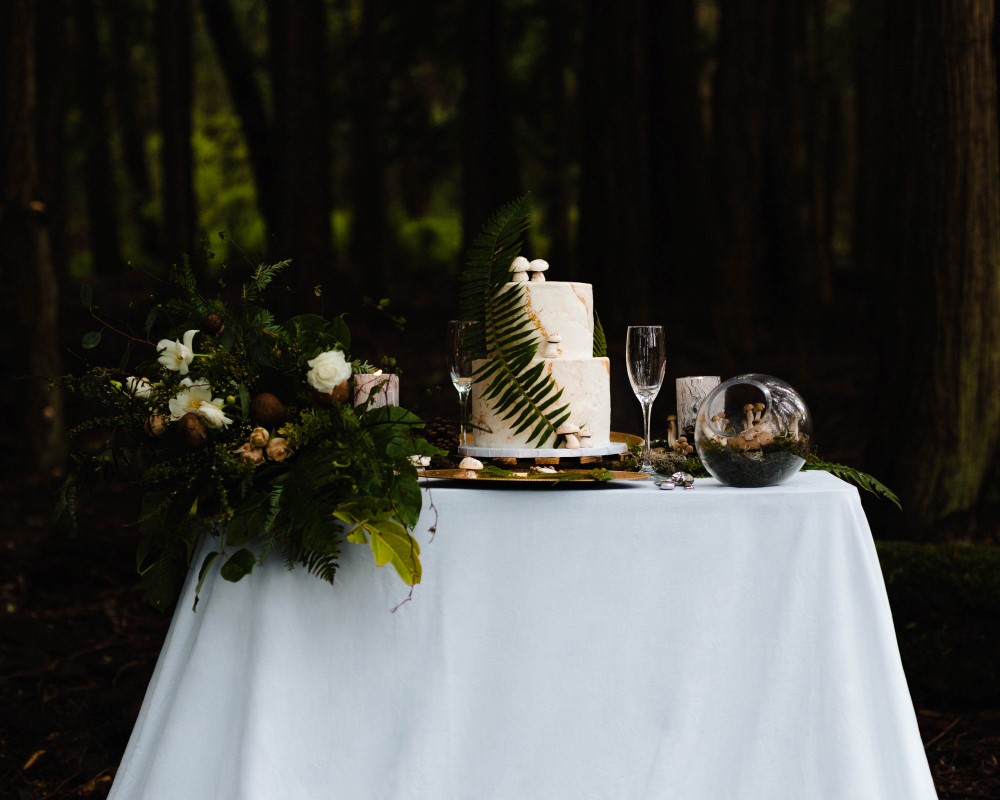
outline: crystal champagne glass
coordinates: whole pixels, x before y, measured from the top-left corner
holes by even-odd
[[[631,386],[642,407],[644,420],[644,443],[640,471],[650,474],[654,471],[650,462],[651,439],[650,435],[651,413],[653,403],[660,390],[664,378],[666,362],[664,331],[663,326],[629,326],[627,330],[626,349],[626,363]]]
[[[461,422],[459,432],[459,446],[466,445],[467,412],[468,398],[473,384],[473,355],[472,340],[478,322],[466,320],[451,320],[448,324],[448,359],[451,380],[459,396],[461,411]]]

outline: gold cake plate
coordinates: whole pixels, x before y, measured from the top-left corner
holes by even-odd
[[[545,485],[566,484],[606,485],[615,481],[635,481],[648,480],[650,476],[646,473],[610,470],[611,478],[606,481],[599,480],[587,470],[572,469],[560,470],[555,473],[529,473],[525,470],[511,469],[513,475],[505,476],[490,475],[477,471],[474,477],[468,477],[468,471],[459,469],[425,469],[418,472],[418,477],[422,479],[427,478],[461,481],[469,484],[484,483],[537,484]]]

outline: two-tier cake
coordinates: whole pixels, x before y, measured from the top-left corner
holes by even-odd
[[[518,416],[507,419],[496,410],[496,398],[488,399],[486,382],[475,381],[471,395],[474,444],[478,448],[528,449],[557,448],[571,450],[584,450],[607,447],[610,442],[610,363],[608,357],[594,357],[594,319],[592,285],[586,283],[551,281],[544,279],[549,264],[539,259],[531,262],[520,256],[510,265],[511,279],[500,291],[520,293],[523,312],[536,332],[534,338],[536,349],[530,365],[542,364],[542,371],[562,393],[555,407],[566,409],[561,416],[568,417],[549,432],[544,440],[532,440],[532,429],[517,432]],[[474,363],[477,372],[482,368],[483,360]]]

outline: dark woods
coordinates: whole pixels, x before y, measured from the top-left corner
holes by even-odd
[[[869,470],[899,492],[906,510],[886,521],[908,536],[979,536],[1000,497],[1000,177],[994,0],[674,0],[616,3],[605,0],[478,0],[394,4],[385,0],[8,0],[0,10],[3,42],[0,254],[5,287],[4,372],[17,377],[59,375],[84,330],[76,298],[85,281],[123,300],[148,296],[148,287],[128,263],[159,269],[189,254],[205,279],[218,275],[219,263],[293,258],[295,309],[338,311],[387,296],[409,317],[408,341],[422,343],[409,372],[433,383],[444,321],[456,312],[456,277],[468,239],[498,205],[531,190],[537,219],[527,250],[549,259],[558,278],[590,281],[614,356],[629,322],[667,324],[671,343],[668,376],[764,371],[789,379],[813,406],[822,455]],[[61,458],[60,399],[43,382],[21,379],[7,393],[10,417],[24,422],[14,450],[48,468]],[[614,404],[622,426],[636,427],[622,372],[622,400]],[[653,413],[668,414],[673,394],[665,389]]]

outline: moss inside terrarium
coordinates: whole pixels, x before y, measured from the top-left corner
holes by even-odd
[[[777,484],[799,471],[805,462],[808,455],[807,441],[786,436],[777,436],[769,444],[754,450],[744,450],[706,438],[699,443],[699,453],[705,466],[712,475],[722,482],[735,487],[759,487]]]

